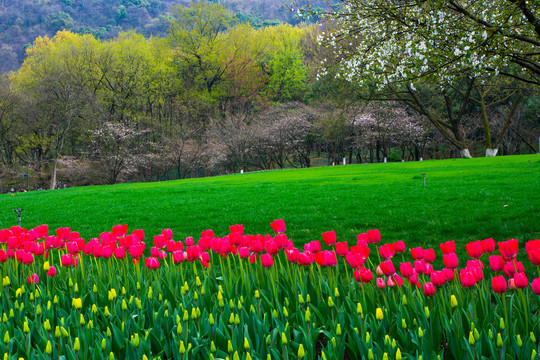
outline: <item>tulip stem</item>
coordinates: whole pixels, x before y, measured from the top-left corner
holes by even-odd
[[[502,300],[503,304],[503,309],[505,318],[505,322],[506,326],[510,326],[510,324],[508,322],[508,315],[506,301],[506,297],[504,293],[501,293]]]

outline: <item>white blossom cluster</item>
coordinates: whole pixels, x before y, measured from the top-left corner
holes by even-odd
[[[494,1],[467,0],[457,1],[431,0],[415,0],[346,0],[338,11],[326,14],[325,20],[331,25],[318,37],[319,44],[331,48],[339,61],[340,77],[356,82],[373,81],[381,88],[388,84],[398,82],[413,85],[422,77],[440,83],[451,82],[464,75],[478,77],[488,72],[496,74],[522,58],[539,65],[540,42],[534,28],[512,1]],[[328,62],[324,61],[320,75],[325,75]],[[533,10],[540,14],[539,5],[531,6]]]

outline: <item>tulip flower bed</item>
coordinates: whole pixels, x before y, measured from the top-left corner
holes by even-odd
[[[379,230],[370,230],[357,236],[353,243],[338,242],[333,230],[322,234],[322,241],[314,240],[298,249],[286,235],[283,219],[271,223],[275,235],[246,235],[242,225],[231,226],[228,234],[218,238],[212,230],[203,231],[197,242],[191,237],[178,241],[169,228],[147,240],[143,230],[127,231],[127,226],[120,225],[87,242],[69,228],[59,228],[51,236],[45,224],[31,230],[14,227],[0,231],[0,261],[2,268],[0,327],[1,337],[0,351],[4,359],[153,359],[373,359],[435,359],[491,358],[534,359],[538,354],[540,278],[524,273],[524,261],[540,266],[540,240],[530,240],[521,250],[516,239],[496,243],[492,238],[473,242],[466,246],[468,257],[457,258],[454,241],[440,243],[440,249],[408,248],[404,241],[382,244]],[[431,264],[441,256],[445,267],[436,271]]]

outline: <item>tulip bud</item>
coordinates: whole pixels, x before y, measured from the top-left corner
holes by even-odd
[[[29,326],[27,321],[24,321],[23,326],[23,332],[27,334],[28,333],[30,332]]]
[[[272,313],[272,317],[275,318],[279,317],[278,316],[277,311],[274,309]]]
[[[89,320],[88,324],[88,328],[93,329],[94,328],[93,324],[93,320]]]
[[[255,297],[257,299],[261,298],[260,297],[260,295],[259,290],[255,290],[254,298]]]
[[[381,308],[377,308],[376,311],[376,318],[378,321],[382,321],[383,319],[383,313]]]
[[[536,360],[538,359],[536,350],[534,349],[533,348],[531,355],[531,360]]]
[[[246,337],[244,337],[244,348],[246,351],[249,350],[249,343]]]
[[[456,308],[458,306],[457,299],[455,295],[451,295],[451,306],[452,308]]]
[[[147,299],[152,299],[153,297],[153,292],[151,287],[149,287],[148,293],[147,297],[149,298]]]
[[[472,331],[470,331],[468,340],[470,345],[473,346],[475,343],[475,339]]]
[[[341,336],[342,334],[342,332],[340,324],[337,324],[336,333],[337,336]]]
[[[421,327],[419,327],[418,330],[418,337],[421,338],[423,337],[423,332]]]
[[[374,355],[372,350],[371,347],[368,351],[368,360],[374,360]]]
[[[328,306],[329,308],[333,308],[335,305],[331,297],[329,297],[328,300]]]
[[[55,331],[55,336],[56,338],[60,338],[61,334],[59,326],[56,326]]]
[[[177,328],[177,334],[180,335],[183,333],[183,329],[181,323],[178,323]]]
[[[162,296],[161,292],[158,296],[158,301],[161,302],[162,302]]]
[[[426,305],[425,310],[425,315],[428,320],[430,316],[430,312],[428,307]]]
[[[310,322],[311,314],[310,308],[308,307],[307,307],[305,315],[305,322],[308,323]]]
[[[335,337],[332,337],[332,338],[331,342],[334,349],[338,346],[337,345]]]
[[[114,356],[113,352],[110,352],[109,356],[109,360],[114,360]]]
[[[47,319],[45,320],[43,325],[45,330],[48,331],[52,330],[51,329],[51,327],[49,319]]]
[[[500,333],[498,333],[497,336],[497,347],[499,347],[499,348],[503,346],[503,341],[502,337]]]
[[[283,345],[287,345],[287,338],[285,333],[283,331],[282,334],[282,343]]]
[[[36,308],[36,313],[37,315],[41,315],[42,314],[42,310],[40,305],[38,304]]]
[[[491,329],[489,329],[488,332],[488,336],[489,340],[491,340],[492,342],[493,338],[493,333]]]
[[[501,316],[500,321],[500,330],[504,330],[505,326],[504,320]]]
[[[304,304],[304,299],[302,295],[303,294],[299,294],[298,296],[299,300],[298,299],[299,304]]]
[[[478,341],[480,337],[480,335],[477,329],[475,328],[474,327],[473,334],[476,342],[477,341]]]
[[[103,338],[101,343],[101,347],[103,351],[106,349],[106,338]]]
[[[189,320],[189,315],[187,310],[184,310],[183,317],[183,321],[186,322]],[[232,316],[232,313],[231,314]]]
[[[337,298],[341,297],[340,296],[339,292],[337,287],[335,287],[335,291],[334,296]]]
[[[109,327],[107,327],[106,334],[106,336],[110,338],[112,335]]]
[[[98,291],[97,287],[94,283],[93,287],[93,291],[92,289],[93,293],[97,293]]]
[[[383,355],[383,356],[382,360],[388,360],[388,354],[385,352]]]
[[[127,304],[128,303],[124,300],[126,299],[122,299],[122,307],[121,307],[123,311],[126,311],[128,307]]]
[[[47,341],[46,348],[45,347],[45,352],[47,355],[51,355],[52,353],[52,347],[50,341]]]
[[[266,344],[268,347],[271,343],[271,338],[269,334],[266,339]]]
[[[76,283],[75,282],[74,288],[74,292],[77,293],[79,292],[78,284]]]
[[[234,355],[233,356],[233,360],[240,360],[238,353],[238,351],[235,351]]]
[[[104,311],[104,315],[107,317],[111,316],[110,315],[108,308],[108,306],[105,306]]]
[[[370,339],[370,333],[368,332],[366,332],[366,343],[369,343]]]
[[[191,314],[191,318],[195,320],[196,318],[197,320],[197,313],[196,308],[192,308]]]
[[[215,323],[215,321],[212,313],[210,313],[209,316],[208,321],[210,326],[213,326]]]
[[[147,356],[144,354],[143,353],[142,360],[149,360]]]
[[[80,350],[80,344],[78,336],[77,338],[76,336],[73,347],[73,351],[77,352],[78,351]]]
[[[403,317],[402,322],[402,327],[403,329],[407,329],[407,326],[406,321]]]
[[[398,348],[396,352],[396,357],[395,355],[396,360],[402,360],[402,355],[400,349]]]
[[[133,336],[131,341],[136,348],[140,345],[139,333],[135,333],[134,336]]]
[[[75,307],[75,309],[80,310],[82,307],[82,299],[80,298],[74,298],[72,301],[73,307]]]
[[[305,351],[304,348],[302,344],[300,344],[298,351],[298,356],[301,360],[305,355]]]
[[[9,332],[7,331],[6,330],[3,340],[6,345],[9,343],[10,339]]]
[[[211,348],[210,346],[211,353],[215,353],[217,351],[214,341],[211,342]]]
[[[532,342],[536,344],[536,340],[537,342],[534,332],[530,332],[530,338]]]
[[[234,321],[235,325],[239,325],[240,323],[239,315],[237,314],[235,314],[235,319]]]
[[[228,340],[228,343],[227,348],[229,353],[232,353],[234,349],[233,348],[232,344],[230,340]]]
[[[522,347],[523,344],[520,334],[518,334],[517,337],[516,341],[519,347]]]
[[[79,319],[80,326],[81,325],[85,325],[86,321],[85,323],[85,319],[82,313],[81,312]]]

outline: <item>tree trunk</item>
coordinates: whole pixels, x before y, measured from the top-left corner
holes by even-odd
[[[50,189],[53,190],[56,188],[56,181],[57,165],[58,157],[55,157],[51,177]]]
[[[496,156],[498,152],[498,148],[486,148],[486,151],[485,156],[488,157],[494,157]]]
[[[465,149],[460,149],[460,156],[463,158],[472,158],[471,154],[470,153],[468,148],[463,148]]]

